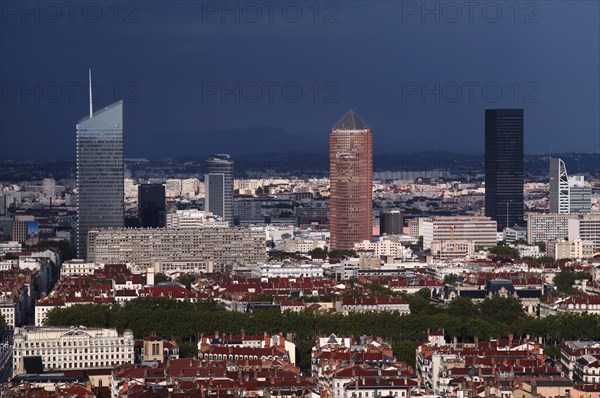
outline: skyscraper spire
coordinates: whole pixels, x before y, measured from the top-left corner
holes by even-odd
[[[91,68],[89,68],[89,115],[91,119],[93,116],[93,109],[92,90],[92,75]]]

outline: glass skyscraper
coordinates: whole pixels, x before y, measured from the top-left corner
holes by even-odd
[[[215,154],[205,161],[205,210],[221,217],[232,225],[233,223],[233,197],[234,163],[227,154]]]
[[[91,116],[86,116],[77,123],[76,130],[77,154],[77,186],[78,190],[77,253],[79,258],[87,258],[87,247],[88,231],[97,229],[115,227],[124,227],[124,181],[123,126],[123,102],[119,101],[96,112]]]
[[[485,215],[497,221],[499,229],[516,225],[524,226],[523,166],[524,160],[523,140],[524,134],[524,114],[523,109],[487,109],[485,113]]]
[[[166,213],[165,186],[162,184],[140,184],[138,187],[138,217],[140,222],[140,226],[144,228],[163,228],[166,224]]]

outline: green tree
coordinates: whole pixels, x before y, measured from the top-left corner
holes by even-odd
[[[511,297],[506,297],[494,296],[494,297],[486,299],[478,305],[480,316],[486,320],[497,324],[500,323],[504,323],[510,325],[514,323],[521,318],[527,316],[524,312],[521,302],[517,298]]]
[[[195,283],[197,279],[197,275],[193,274],[184,274],[186,275],[181,275],[178,279],[177,277],[177,282],[178,282],[186,286],[187,289],[190,290],[193,283],[194,284]]]
[[[154,280],[155,284],[157,284],[161,282],[171,281],[171,278],[166,275],[163,273],[157,273],[156,275],[155,273]]]
[[[562,271],[554,276],[553,281],[557,291],[561,293],[572,294],[579,294],[583,293],[580,289],[574,288],[573,285],[576,280],[588,280],[592,277],[589,273],[583,272],[575,272],[566,270],[562,270]]]
[[[443,280],[443,283],[449,285],[456,285],[456,280],[457,282],[458,275],[454,274],[449,274],[445,276]]]
[[[8,329],[8,325],[3,315],[1,313],[0,316],[0,330],[3,330]]]

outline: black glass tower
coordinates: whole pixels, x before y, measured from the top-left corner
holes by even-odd
[[[161,228],[165,227],[166,221],[165,188],[165,186],[161,184],[140,184],[138,188],[138,215],[140,222],[140,226],[146,228]]]
[[[523,192],[523,160],[524,114],[523,109],[487,109],[485,113],[485,215],[490,217],[497,221],[499,230],[509,226],[519,225],[524,227],[523,212],[524,203]]]
[[[393,210],[389,211],[383,212],[380,215],[380,235],[386,234],[389,235],[397,235],[402,234],[403,226],[403,221],[402,214],[397,210]]]

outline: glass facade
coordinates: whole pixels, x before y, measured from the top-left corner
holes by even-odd
[[[497,221],[499,229],[515,225],[524,226],[523,167],[524,158],[523,151],[523,145],[524,129],[523,125],[524,117],[523,109],[487,109],[485,113],[485,215]]]
[[[92,117],[87,116],[79,121],[76,127],[77,159],[78,214],[77,229],[77,253],[79,258],[87,258],[87,249],[88,231],[102,228],[123,227],[124,221],[124,165],[123,142],[123,102],[119,101],[94,113]]]
[[[161,184],[140,184],[138,188],[138,215],[141,227],[146,228],[161,228],[166,226],[166,211],[165,190],[165,186]]]
[[[233,196],[234,164],[229,155],[223,154],[215,154],[205,161],[205,210],[221,217],[231,225],[233,224]]]

